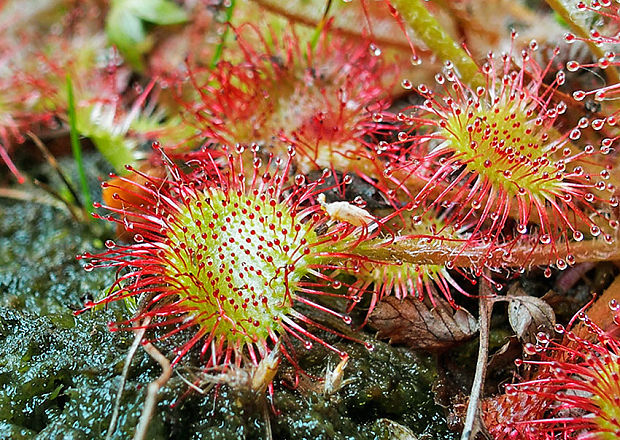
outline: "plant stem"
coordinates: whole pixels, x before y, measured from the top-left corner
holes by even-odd
[[[147,317],[140,325],[139,329],[134,330],[135,336],[134,340],[127,354],[121,377],[121,381],[118,389],[113,412],[108,430],[106,434],[105,440],[110,440],[116,429],[116,425],[118,420],[119,410],[122,396],[132,360],[139,345],[143,338],[146,331],[146,327],[150,322],[151,318]]]
[[[479,295],[479,329],[480,337],[478,357],[475,375],[470,395],[464,428],[461,436],[461,440],[470,440],[474,438],[478,431],[476,423],[479,411],[480,398],[484,384],[486,374],[489,344],[490,319],[493,305],[493,292],[488,280],[482,277],[481,281]]]
[[[440,58],[445,61],[451,61],[459,73],[463,81],[473,88],[484,85],[484,81],[475,62],[457,42],[453,40],[431,13],[427,9],[422,0],[391,0],[391,2],[403,18],[413,29],[418,37]]]
[[[92,211],[92,202],[89,189],[83,162],[81,148],[78,136],[76,110],[72,84],[70,75],[66,75],[66,84],[68,100],[68,114],[70,129],[70,138],[73,155],[78,169],[82,194],[84,198],[84,205],[88,211]],[[88,220],[89,216],[85,218]]]
[[[472,14],[466,9],[462,8],[462,4],[455,2],[452,0],[432,0],[436,5],[447,12],[452,16],[459,28],[464,29],[475,29],[476,32],[484,36],[486,40],[493,44],[497,44],[501,38],[500,32],[504,30],[500,28],[492,28],[479,21],[476,16]]]
[[[522,266],[529,268],[539,265],[548,265],[554,263],[558,258],[565,259],[570,253],[575,259],[575,263],[620,260],[620,247],[615,243],[610,245],[601,240],[588,240],[570,243],[570,250],[563,243],[559,243],[554,253],[548,246],[535,246],[527,243],[517,244],[509,249],[501,247],[493,247],[489,245],[468,245],[462,241],[454,241],[435,239],[429,242],[427,237],[410,236],[391,243],[381,240],[375,240],[351,250],[353,254],[380,261],[399,261],[412,264],[436,264],[441,265],[451,261],[456,267],[467,268],[475,268],[483,265],[498,267],[518,267]]]
[[[325,26],[328,20],[329,15],[329,11],[333,0],[328,0],[325,9],[324,13],[321,19],[314,29],[313,35],[310,42],[310,46],[312,50],[314,50],[319,40]]]
[[[223,50],[224,45],[226,41],[229,31],[230,27],[230,23],[232,18],[236,0],[231,0],[229,5],[226,9],[226,27],[221,37],[220,43],[216,46],[215,52],[211,61],[210,67],[213,69],[218,63],[221,57]]]
[[[169,360],[158,350],[150,343],[144,345],[144,350],[155,360],[159,363],[162,368],[162,373],[157,379],[149,384],[147,390],[147,395],[140,419],[134,435],[133,440],[143,440],[145,439],[152,416],[157,404],[157,399],[159,391],[168,381],[172,374],[172,368]]]
[[[85,209],[76,191],[64,172],[63,172],[55,158],[39,138],[35,134],[30,131],[25,133],[30,137],[33,142],[38,148],[48,163],[55,171],[71,194],[74,200],[81,209]]]
[[[591,39],[589,31],[586,27],[585,18],[584,14],[575,9],[575,0],[546,0],[547,4],[569,25],[572,31],[585,41],[593,54],[598,58],[604,57],[605,52],[602,48],[596,45]],[[616,83],[620,82],[620,76],[614,66],[610,65],[605,71],[608,79],[610,83]]]

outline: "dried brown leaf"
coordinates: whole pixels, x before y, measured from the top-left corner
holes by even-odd
[[[555,323],[555,315],[552,307],[546,302],[539,298],[526,295],[521,289],[517,288],[508,292],[507,300],[509,301],[508,310],[509,323],[515,332],[519,340],[525,343],[536,343],[536,334],[541,331],[552,334]]]
[[[488,371],[496,371],[507,367],[514,368],[514,359],[521,356],[522,351],[522,347],[516,336],[511,336],[503,346],[501,347],[490,356],[488,366]]]
[[[431,309],[424,302],[412,297],[408,297],[402,300],[392,297],[387,297],[379,303],[372,313],[369,319],[371,326],[378,331],[378,338],[387,338],[393,343],[401,343],[415,349],[422,349],[432,351],[444,350],[472,337],[478,330],[477,320],[465,309],[454,310],[445,301],[437,299],[437,307]]]

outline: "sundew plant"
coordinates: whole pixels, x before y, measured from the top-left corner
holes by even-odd
[[[620,439],[620,281],[618,139],[620,135],[620,5],[619,1],[341,0],[193,0],[4,1],[0,6],[0,180],[3,268],[0,281],[0,438],[435,438],[537,440]]]

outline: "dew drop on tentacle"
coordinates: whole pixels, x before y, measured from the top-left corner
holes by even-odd
[[[600,90],[596,92],[595,91],[594,97],[595,101],[603,101],[605,100],[607,95],[605,91],[601,90]]]
[[[536,334],[536,339],[538,343],[544,344],[548,344],[550,341],[549,335],[546,333],[541,331]]]
[[[573,92],[573,98],[577,101],[581,101],[585,98],[586,94],[587,93],[581,90],[576,90],[578,91]]]
[[[537,351],[535,345],[531,343],[526,343],[523,347],[523,349],[524,353],[530,356],[532,356],[536,355]]]
[[[592,121],[592,127],[594,130],[599,131],[603,128],[605,121],[604,119],[596,119]]]

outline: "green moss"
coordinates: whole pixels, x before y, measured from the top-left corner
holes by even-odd
[[[431,388],[435,375],[430,360],[418,356],[402,348],[397,348],[381,342],[375,342],[375,350],[369,351],[358,344],[342,344],[339,348],[346,349],[351,356],[343,378],[348,381],[338,392],[329,397],[301,390],[295,392],[275,393],[275,405],[283,414],[272,419],[274,438],[365,439],[388,438],[380,435],[386,428],[375,423],[380,419],[388,419],[410,428],[418,434],[430,434],[432,438],[452,439],[454,434],[447,430],[442,408],[435,404]],[[324,375],[325,354],[318,349],[303,353],[302,366],[316,376]]]
[[[75,325],[70,328],[55,325],[49,318],[7,308],[0,308],[0,419],[14,430],[38,432],[41,438],[56,438],[51,432],[65,432],[71,438],[98,438],[106,431],[111,411],[112,401],[118,385],[118,377],[127,347],[127,338],[108,332],[105,322],[114,318],[112,310],[95,316],[84,316],[75,320]],[[119,438],[127,438],[136,423],[143,397],[136,384],[132,382],[125,394],[121,417]],[[138,383],[149,381],[148,375],[138,379]]]

